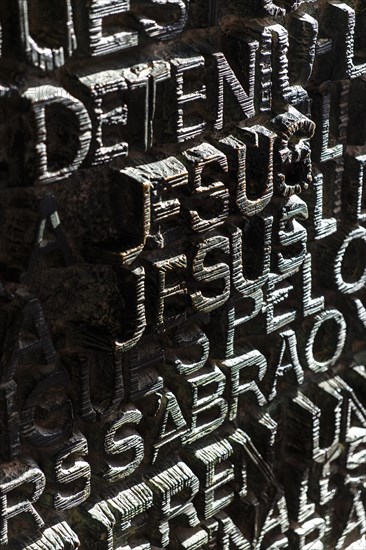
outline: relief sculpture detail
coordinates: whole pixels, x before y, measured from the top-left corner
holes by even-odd
[[[15,550],[340,550],[365,548],[366,513],[366,0],[0,0],[0,548]]]

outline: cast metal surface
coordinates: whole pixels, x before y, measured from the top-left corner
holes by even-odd
[[[18,550],[160,550],[340,550],[365,547],[366,369],[366,198],[366,0],[31,0],[0,0],[0,547]]]

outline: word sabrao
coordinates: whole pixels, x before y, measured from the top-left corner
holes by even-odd
[[[285,498],[277,495],[263,518],[259,520],[249,513],[251,499],[264,491],[276,495],[276,483],[272,473],[273,452],[278,425],[268,413],[262,412],[248,433],[234,424],[240,411],[250,416],[251,404],[250,395],[261,407],[275,397],[279,380],[293,370],[302,383],[302,372],[297,355],[295,332],[288,330],[280,334],[281,344],[275,368],[274,384],[266,388],[262,384],[267,375],[267,358],[254,347],[226,360],[209,360],[211,343],[206,334],[192,322],[176,330],[165,347],[165,359],[161,364],[163,379],[150,397],[156,405],[152,408],[148,398],[136,404],[125,404],[120,359],[114,361],[115,377],[109,403],[96,403],[88,384],[93,358],[86,359],[83,351],[78,374],[57,363],[57,357],[38,300],[23,296],[23,320],[19,336],[33,333],[34,339],[18,343],[1,378],[1,396],[6,406],[7,433],[3,432],[2,458],[8,450],[11,468],[3,467],[0,482],[2,509],[1,544],[7,544],[19,516],[27,512],[28,530],[43,529],[45,524],[42,514],[49,504],[58,512],[72,511],[78,534],[87,541],[91,533],[102,549],[112,550],[117,542],[131,543],[137,527],[147,549],[151,545],[166,548],[176,540],[189,549],[215,541],[227,550],[238,544],[240,549],[262,548],[262,541],[281,540],[283,547],[292,539],[297,542],[296,548],[305,548],[306,539],[322,541],[327,528],[326,520],[314,516],[315,505],[322,507],[338,498],[331,482],[331,467],[340,454],[333,451],[342,444],[345,463],[357,465],[357,457],[365,438],[358,436],[358,424],[366,421],[366,412],[358,399],[356,389],[365,386],[365,368],[354,365],[346,375],[346,379],[336,376],[297,392],[296,397],[287,402],[285,451],[288,461],[285,465],[287,474],[293,476],[291,483],[285,485]],[[19,416],[15,412],[14,401],[17,390],[14,376],[35,350],[42,351],[48,368],[29,379],[29,395],[18,389]],[[349,517],[356,511],[352,529],[362,528],[365,517],[358,490],[345,504],[346,512],[334,548],[341,549],[346,536]],[[34,459],[19,458],[21,432],[23,446],[42,449],[42,470]],[[91,481],[102,480],[108,496],[100,501],[91,500]],[[234,504],[240,508],[242,519],[237,515],[238,526],[223,510]],[[331,417],[333,429],[331,436],[324,438],[324,424]],[[67,393],[71,384],[79,386],[73,403]],[[199,351],[195,363],[186,359],[188,349]],[[75,417],[87,420],[82,433],[74,424]],[[246,516],[253,525],[250,535],[241,526]],[[156,464],[156,468],[140,476],[143,464]],[[63,393],[58,400],[46,399],[56,388]],[[36,413],[40,407],[47,420],[47,431]],[[166,456],[178,448],[181,457],[166,461]],[[300,469],[293,464],[299,452],[305,462]],[[177,530],[173,519],[179,517],[187,529]],[[354,466],[351,484],[357,484],[358,469]],[[303,427],[301,439],[296,436],[300,422]],[[19,495],[14,505],[13,493]],[[256,445],[260,433],[260,450]],[[290,362],[284,357],[286,348]],[[308,467],[313,460],[316,467]],[[220,428],[220,436],[214,433]]]
[[[365,79],[362,8],[359,2],[323,0],[0,0],[2,35],[1,75],[12,69],[14,87],[8,80],[0,86],[0,174],[1,202],[0,283],[0,546],[30,550],[83,547],[103,550],[209,549],[229,550],[343,550],[366,530],[364,454],[366,435],[364,331],[366,327],[366,167],[364,119]]]

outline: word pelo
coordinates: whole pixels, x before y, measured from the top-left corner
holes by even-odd
[[[0,0],[0,546],[16,550],[154,550],[165,548],[172,550],[345,550],[365,535],[366,355],[366,109],[365,0]]]
[[[209,314],[224,308],[231,319],[237,302],[246,301],[246,313],[238,317],[233,326],[243,325],[251,321],[261,323],[264,333],[269,334],[300,318],[317,314],[324,310],[324,298],[313,296],[311,271],[313,261],[307,246],[309,233],[320,239],[331,235],[327,252],[327,265],[320,274],[327,284],[345,294],[356,294],[365,285],[366,267],[361,259],[359,276],[349,284],[343,265],[347,260],[347,251],[355,247],[364,250],[366,233],[363,227],[336,234],[337,220],[322,216],[323,200],[319,188],[320,178],[316,176],[309,207],[295,192],[306,192],[311,175],[306,134],[311,135],[313,125],[307,118],[293,109],[276,119],[277,126],[290,127],[288,132],[281,135],[280,146],[276,145],[276,134],[260,125],[238,131],[239,138],[232,135],[212,143],[204,143],[186,151],[179,156],[148,164],[113,172],[117,190],[135,214],[133,227],[121,226],[121,244],[109,251],[94,244],[87,253],[87,259],[120,267],[118,275],[123,285],[130,281],[130,296],[134,294],[133,328],[128,338],[117,338],[116,345],[123,353],[133,348],[144,335],[147,326],[156,325],[161,327],[196,313]],[[67,265],[72,263],[67,242],[72,236],[63,230],[56,203],[47,197],[41,203],[42,218],[36,243],[29,262],[27,277],[34,277],[40,257],[44,257],[47,265],[48,250],[44,243],[44,230],[49,219],[54,232],[53,250],[59,248]],[[253,161],[262,163],[264,178],[252,181],[250,165]],[[288,177],[294,156],[299,176],[294,184]],[[248,254],[248,248],[253,234],[256,239],[257,252]],[[235,330],[223,330],[232,346]],[[291,137],[305,135],[296,141],[296,152],[292,152]],[[363,305],[357,300],[358,315],[362,318]],[[281,208],[270,208],[274,200],[280,201]],[[295,304],[292,298],[296,292],[300,299]],[[176,241],[180,241],[180,252],[175,251]],[[130,238],[124,238],[125,228]],[[188,231],[190,239],[183,238]],[[251,270],[254,261],[257,270]],[[282,309],[288,304],[286,314]],[[280,153],[287,150],[287,156]]]
[[[57,356],[39,302],[32,297],[24,305],[21,313],[23,320],[16,334],[12,328],[6,336],[19,342],[1,372],[1,395],[6,406],[7,430],[2,435],[2,456],[9,458],[19,455],[20,433],[28,444],[43,448],[52,447],[69,436],[73,426],[73,408],[78,416],[93,425],[91,436],[95,442],[104,442],[99,452],[102,465],[108,456],[112,464],[108,468],[102,467],[102,478],[114,482],[126,478],[139,466],[144,456],[143,438],[136,432],[129,432],[127,448],[120,444],[120,438],[125,426],[136,426],[144,419],[151,417],[154,421],[150,427],[142,422],[142,433],[149,442],[145,448],[146,460],[154,464],[160,454],[174,442],[190,444],[216,431],[226,420],[237,421],[239,400],[243,407],[252,394],[261,406],[277,397],[279,379],[290,370],[297,386],[304,381],[304,367],[316,373],[325,372],[336,363],[343,350],[346,337],[346,322],[339,310],[327,308],[310,317],[307,324],[301,332],[299,346],[294,330],[288,329],[279,332],[279,363],[269,365],[265,356],[259,350],[249,347],[236,357],[228,345],[223,359],[208,360],[211,344],[206,334],[192,322],[177,329],[169,346],[161,357],[159,370],[171,391],[164,391],[161,378],[153,376],[152,390],[143,389],[143,395],[156,391],[159,398],[156,403],[149,400],[141,406],[142,412],[127,408],[121,417],[119,413],[128,393],[133,396],[141,383],[133,373],[133,367],[129,374],[123,372],[123,346],[118,344],[115,349],[100,353],[85,349],[66,354],[65,359],[70,371],[59,368]],[[14,414],[17,372],[31,357],[34,349],[42,353],[46,362],[52,370],[46,376],[29,378],[26,394],[19,388],[18,404],[22,403],[20,415]],[[317,358],[319,343],[318,334],[325,325],[337,327],[328,343],[329,353],[325,361]],[[100,386],[104,397],[98,401],[93,398],[89,382],[102,367],[103,371]],[[133,456],[128,465],[117,457],[124,451],[134,449]],[[54,404],[48,397],[57,387],[62,388],[63,396]],[[189,364],[182,358],[187,351],[196,348],[196,360]],[[77,390],[73,403],[66,395],[72,381]],[[47,431],[43,430],[37,414],[40,408],[43,412],[42,417],[47,419]],[[25,332],[35,335],[24,343],[19,338]],[[253,373],[244,384],[243,377],[248,371]],[[179,404],[173,392],[185,397]],[[76,449],[82,454],[84,447],[79,444]],[[205,392],[206,388],[212,389],[208,396]],[[318,310],[324,301],[318,300]],[[290,362],[282,361],[286,354]],[[292,312],[285,315],[286,321]],[[77,366],[77,377],[73,365]]]
[[[352,388],[339,376],[320,382],[311,398],[300,390],[288,405],[289,412],[285,428],[292,437],[285,444],[289,458],[300,451],[307,460],[316,460],[318,470],[304,472],[285,491],[286,499],[275,499],[268,514],[257,526],[255,537],[246,534],[222,511],[235,503],[245,510],[245,502],[261,491],[274,490],[275,483],[267,457],[271,456],[277,425],[266,412],[257,418],[256,429],[263,431],[260,452],[253,440],[254,436],[235,426],[238,410],[251,414],[250,394],[262,406],[275,397],[278,380],[292,367],[299,385],[303,382],[303,373],[297,357],[295,332],[288,330],[281,333],[282,345],[272,389],[261,385],[267,374],[267,360],[258,350],[248,349],[238,356],[214,363],[209,357],[210,343],[203,331],[193,324],[180,327],[165,350],[165,360],[161,367],[164,381],[173,391],[161,387],[137,407],[134,403],[121,404],[124,394],[118,385],[120,362],[116,361],[114,387],[110,405],[104,411],[98,406],[98,421],[85,426],[85,435],[74,426],[71,401],[65,397],[71,382],[66,369],[57,368],[56,356],[38,301],[31,298],[24,306],[23,316],[28,330],[35,320],[39,338],[19,347],[12,356],[7,369],[2,372],[1,397],[7,405],[9,438],[14,438],[17,429],[13,403],[16,387],[13,380],[15,370],[25,364],[34,349],[42,350],[51,372],[40,379],[38,374],[20,412],[23,443],[42,450],[42,471],[34,459],[18,458],[19,449],[11,448],[12,461],[1,465],[0,492],[2,503],[1,544],[8,544],[10,529],[25,512],[30,531],[46,527],[41,513],[51,503],[56,512],[72,510],[77,532],[87,541],[90,535],[106,550],[113,549],[117,541],[132,545],[134,535],[144,539],[145,546],[170,547],[176,537],[188,549],[214,541],[228,549],[233,541],[248,550],[261,544],[264,537],[277,539],[279,527],[283,543],[293,536],[302,549],[307,536],[323,538],[326,520],[308,524],[305,532],[291,530],[289,519],[295,520],[296,526],[311,516],[305,496],[311,487],[319,506],[334,498],[327,469],[331,461],[338,456],[330,451],[342,442],[348,462],[352,463],[364,442],[364,437],[354,438],[352,427],[357,431],[357,422],[364,422],[366,413]],[[83,385],[80,389],[76,414],[89,422],[92,403],[85,380],[85,371],[92,365],[79,364]],[[95,502],[91,498],[91,482],[98,479],[109,485],[109,497]],[[333,440],[320,440],[321,424],[330,413],[335,425]],[[329,319],[340,319],[340,312],[326,310],[321,318],[316,316],[314,327]],[[201,351],[195,362],[186,362],[185,351],[198,346]],[[65,395],[54,402],[50,398],[55,388],[63,388]],[[187,530],[177,531],[173,520],[181,516]],[[299,444],[294,436],[300,421],[305,425]],[[163,458],[178,448],[180,459],[167,461]],[[283,346],[289,349],[292,365],[285,363]],[[363,385],[365,377],[361,368],[353,371]],[[139,477],[144,463],[157,465]],[[335,355],[327,364],[318,365],[321,372],[338,359]],[[66,534],[61,527],[53,527],[62,539]],[[358,506],[359,497],[356,491],[351,507]],[[36,417],[37,408],[43,411],[42,418]],[[360,525],[365,518],[362,514],[357,518]],[[177,393],[187,396],[178,402]],[[12,493],[22,495],[14,501]],[[41,428],[46,418],[47,430]],[[258,374],[247,377],[254,369]],[[19,401],[24,398],[20,388]],[[151,401],[158,404],[151,409]],[[26,484],[29,490],[21,492]]]

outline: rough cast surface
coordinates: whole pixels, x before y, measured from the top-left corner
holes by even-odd
[[[339,550],[365,547],[366,369],[366,203],[365,196],[366,134],[366,0],[1,0],[0,111],[0,547],[21,550],[147,550],[165,548],[176,550]]]

